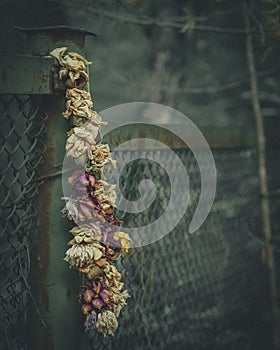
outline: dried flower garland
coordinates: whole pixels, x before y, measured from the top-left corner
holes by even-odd
[[[119,231],[120,221],[114,214],[114,210],[116,198],[115,185],[108,183],[102,176],[104,167],[114,167],[115,163],[111,157],[109,146],[98,141],[100,127],[105,124],[94,109],[90,93],[82,89],[89,80],[86,66],[91,63],[79,54],[71,52],[66,53],[67,47],[54,49],[50,54],[54,58],[58,71],[58,76],[66,88],[66,109],[62,116],[67,119],[71,118],[74,127],[67,133],[66,150],[66,156],[74,161],[81,169],[75,170],[68,180],[73,190],[73,195],[65,198],[66,203],[62,212],[74,225],[70,232],[73,237],[68,243],[70,247],[66,252],[65,261],[73,268],[85,275],[86,282],[81,288],[79,299],[83,314],[86,315],[85,324],[85,330],[95,329],[105,335],[113,335],[119,325],[117,319],[129,295],[127,291],[122,291],[123,285],[121,281],[121,275],[113,263],[122,252],[127,252],[130,246],[130,239],[127,233]]]

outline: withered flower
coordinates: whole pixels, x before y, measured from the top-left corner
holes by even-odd
[[[86,285],[82,286],[83,291],[80,293],[79,298],[80,302],[82,306],[88,303],[90,303],[95,309],[99,310],[103,307],[105,307],[110,309],[113,307],[110,305],[111,301],[111,292],[107,290],[107,287],[105,283],[102,283],[99,281],[95,282],[91,282]]]
[[[60,80],[66,80],[67,85],[73,87],[77,87],[82,88],[86,83],[89,80],[88,75],[86,72],[86,66],[91,63],[86,60],[85,58],[78,54],[72,52],[65,54],[67,47],[61,47],[54,50],[49,53],[55,60],[57,65],[60,67],[59,72],[59,76]],[[69,82],[66,79],[68,78]]]
[[[68,197],[63,197],[62,200],[63,198],[66,202],[65,206],[62,210],[62,214],[70,220],[72,220],[75,222],[79,221],[78,220],[79,214],[76,202],[72,199]]]
[[[86,303],[91,303],[92,299],[93,299],[94,293],[92,289],[86,289],[83,294],[83,298]]]
[[[84,315],[85,313],[85,315],[92,311],[93,310],[93,306],[90,304],[83,304],[82,307],[82,311]]]
[[[110,335],[114,335],[114,333],[118,327],[118,323],[117,319],[115,315],[112,311],[108,310],[105,310],[98,314],[96,325],[97,330],[103,334],[104,336],[108,334]]]
[[[74,189],[74,190],[83,192],[87,191],[87,187],[93,187],[96,181],[96,179],[94,175],[85,173],[84,171],[80,170],[75,170],[72,175],[68,178],[68,183],[72,185]]]
[[[88,263],[90,261],[96,261],[100,259],[105,253],[105,248],[98,242],[93,242],[95,243],[85,244],[73,244],[66,252],[66,257],[63,259],[68,262],[71,267],[77,268],[82,267]]]
[[[90,155],[89,153],[90,164],[92,168],[93,171],[98,171],[107,164],[109,164],[114,167],[115,167],[116,162],[112,160],[110,153],[109,145],[107,144],[96,144],[92,149],[92,151]]]
[[[81,55],[75,52],[68,52],[68,55],[74,59],[76,59],[80,61],[83,61],[85,65],[88,65],[92,63],[93,62],[91,62],[87,60]]]
[[[103,278],[104,282],[113,293],[117,293],[122,289],[123,285],[123,284],[121,281],[121,275],[115,266],[107,262],[107,263],[104,270],[105,274]]]
[[[95,309],[100,310],[101,310],[101,308],[105,305],[104,301],[100,298],[96,298],[92,300],[92,304]]]
[[[100,186],[95,186],[98,188],[94,191],[94,195],[98,198],[101,203],[102,207],[105,211],[111,207],[115,207],[116,203],[116,193],[115,191],[116,185],[107,183],[106,181],[102,180],[100,180],[97,184]]]
[[[96,138],[99,131],[99,127],[89,121],[81,126],[72,128],[71,135],[67,138],[66,145],[66,153],[67,157],[78,158],[84,155],[84,163],[86,160],[86,155],[90,156],[92,155],[91,151],[96,142]]]
[[[86,319],[84,324],[86,332],[87,331],[88,331],[95,328],[96,323],[97,319],[97,314],[93,309],[91,312],[86,315]]]
[[[82,90],[89,78],[87,72],[87,65],[91,63],[82,56],[73,52],[65,53],[67,48],[63,47],[53,50],[50,54],[55,60],[59,68],[56,73],[62,81],[62,86],[67,87],[66,94],[66,108],[63,114],[66,119],[71,118],[73,128],[67,133],[66,156],[75,159],[71,160],[86,170],[76,170],[68,180],[73,190],[69,198],[65,198],[66,204],[63,213],[80,226],[75,226],[69,231],[74,237],[67,243],[71,246],[66,252],[65,260],[72,267],[87,275],[89,282],[82,286],[82,291],[79,296],[82,311],[86,316],[85,327],[87,331],[94,328],[105,335],[113,335],[119,325],[117,319],[129,295],[127,291],[121,292],[123,285],[121,281],[121,275],[117,268],[109,262],[123,252],[127,252],[130,245],[130,239],[127,233],[119,231],[120,220],[114,216],[114,209],[116,201],[115,185],[109,184],[104,176],[106,168],[115,167],[116,163],[111,157],[109,145],[100,143],[101,136],[99,132],[100,127],[106,124],[93,108],[93,103],[89,92]]]
[[[114,239],[120,242],[121,246],[121,252],[128,252],[129,247],[130,249],[130,244],[131,240],[128,234],[125,233],[120,231],[118,231],[114,233]]]
[[[107,122],[102,120],[101,116],[95,111],[93,110],[92,109],[90,117],[90,121],[98,126],[106,125],[109,123]]]
[[[92,115],[92,111],[91,109],[93,106],[93,102],[92,102],[90,93],[84,90],[78,89],[79,88],[75,88],[71,89],[67,89],[66,91],[66,95],[65,95],[67,100],[66,105],[66,109],[64,113],[63,112],[63,116],[67,119],[72,115],[78,116],[83,118],[90,119]]]
[[[95,241],[100,241],[102,236],[101,228],[100,227],[97,223],[91,222],[90,223],[81,225],[79,226],[74,226],[70,231],[74,237],[69,243],[70,245],[84,243],[92,243]]]
[[[82,273],[87,274],[87,278],[90,280],[94,280],[95,278],[100,277],[104,274],[104,272],[103,268],[99,267],[99,266],[94,264],[83,268],[79,268],[79,271]]]
[[[127,290],[126,290],[121,293],[112,293],[110,297],[111,302],[113,303],[112,310],[116,316],[117,317],[119,317],[120,312],[122,309],[127,303],[126,301],[130,296]]]

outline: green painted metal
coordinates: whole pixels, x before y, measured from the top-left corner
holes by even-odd
[[[28,42],[28,55],[0,55],[0,69],[1,75],[0,94],[15,94],[38,95],[48,95],[57,94],[54,88],[53,77],[53,73],[54,69],[53,60],[48,56],[50,51],[58,47],[68,47],[69,50],[84,54],[85,42],[86,35],[96,36],[94,33],[87,31],[66,26],[51,26],[53,27],[31,28],[15,27],[16,30],[26,34]]]
[[[61,217],[61,210],[64,204],[60,197],[63,197],[61,178],[50,178],[41,185],[38,200],[39,227],[38,238],[32,254],[33,260],[31,281],[32,287],[38,306],[46,325],[41,324],[36,314],[31,315],[30,332],[33,336],[30,340],[30,349],[77,349],[81,347],[82,331],[82,316],[77,299],[79,291],[80,279],[77,273],[69,269],[68,264],[63,261],[67,247],[67,243],[70,238],[68,220]],[[48,131],[46,140],[47,152],[44,166],[41,170],[45,175],[57,170],[57,165],[62,163],[65,153],[65,134],[69,127],[69,123],[60,115],[64,109],[64,98],[57,96],[45,97],[41,103],[41,109],[49,115],[47,123]]]
[[[50,58],[18,55],[1,55],[0,58],[1,83],[0,88],[0,94],[22,94],[31,95],[35,94],[44,95],[44,94],[48,95],[54,93],[52,86],[52,76],[53,62]]]
[[[96,36],[96,34],[92,32],[76,28],[69,27],[67,26],[59,25],[57,26],[53,26],[33,28],[23,27],[16,26],[15,29],[26,34],[27,35],[29,51],[30,54],[40,56],[44,56],[48,55],[53,48],[65,46],[69,48],[72,51],[78,52],[82,54],[84,53],[85,45],[85,40],[86,36]]]

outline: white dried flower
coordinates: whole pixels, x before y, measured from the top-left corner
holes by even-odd
[[[88,122],[81,126],[73,128],[71,131],[71,135],[67,138],[66,147],[67,157],[77,158],[86,154],[92,155],[91,154],[92,147],[96,144],[95,140],[97,136],[99,131],[99,127],[92,123]]]
[[[114,333],[118,327],[118,323],[117,319],[115,315],[112,311],[108,310],[107,310],[98,314],[96,325],[97,330],[104,335],[104,336],[108,334],[110,335],[114,335]]]
[[[95,329],[96,326],[97,314],[94,310],[92,311],[86,315],[86,319],[84,323],[85,329],[87,331],[91,331],[89,330]]]
[[[92,243],[95,241],[100,241],[102,236],[101,228],[100,227],[97,223],[91,222],[91,223],[78,226],[74,226],[70,231],[74,237],[69,243],[71,245],[75,244],[88,243]]]
[[[96,242],[88,244],[73,244],[66,252],[66,257],[63,259],[66,261],[70,264],[70,266],[77,268],[82,267],[88,263],[90,261],[96,261],[100,259],[105,252],[105,247],[103,247],[100,243]]]

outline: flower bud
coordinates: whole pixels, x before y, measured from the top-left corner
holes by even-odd
[[[103,306],[105,305],[102,299],[98,298],[94,299],[93,298],[92,303],[93,307],[100,310],[102,307]]]
[[[90,304],[83,304],[82,306],[82,310],[83,314],[87,315],[89,312],[93,310],[93,306]]]
[[[83,297],[86,302],[89,303],[91,302],[93,297],[94,293],[92,290],[88,289],[83,293]]]
[[[105,289],[101,291],[100,294],[101,297],[106,304],[109,303],[110,292],[107,290]]]

